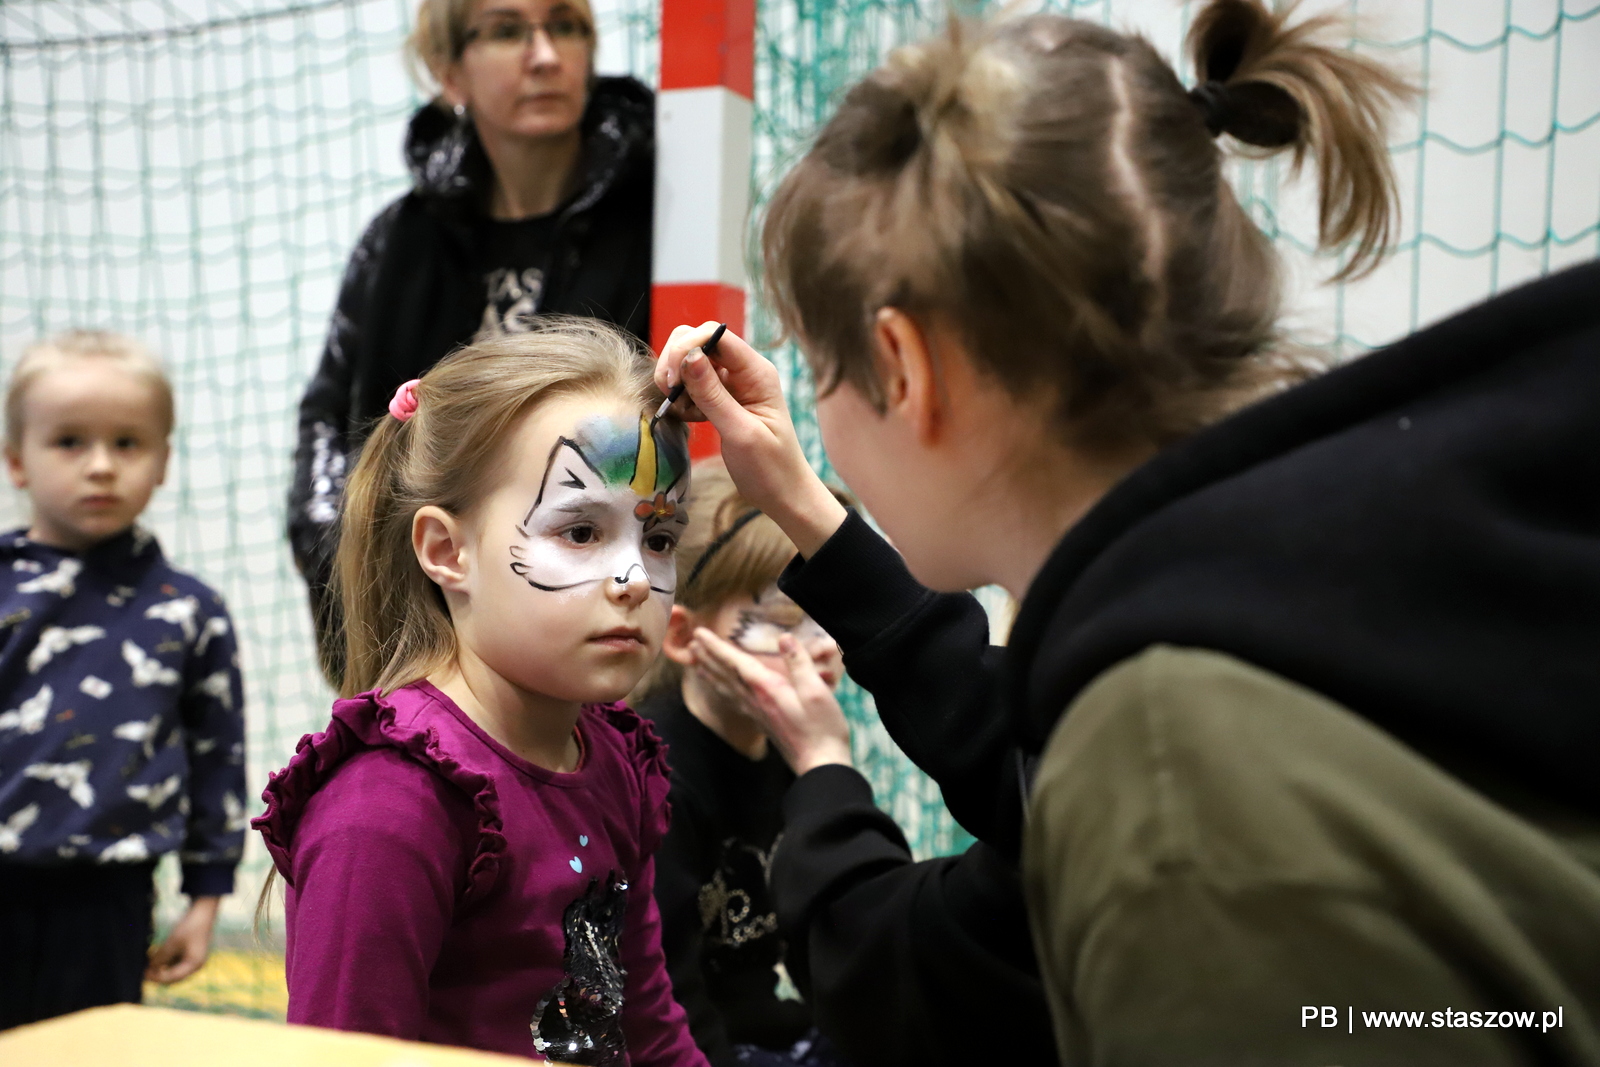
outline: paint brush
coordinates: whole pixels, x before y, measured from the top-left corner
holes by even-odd
[[[671,406],[682,396],[685,389],[685,381],[681,381],[672,387],[654,417],[658,420],[664,416]],[[720,323],[708,341],[701,346],[701,351],[708,357],[714,356],[719,342],[727,328],[727,323]]]

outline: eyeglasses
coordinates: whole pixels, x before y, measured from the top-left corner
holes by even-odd
[[[537,32],[543,30],[553,46],[560,48],[572,48],[588,43],[593,32],[589,24],[574,15],[558,15],[542,21],[531,21],[518,18],[501,18],[492,20],[469,29],[463,39],[463,48],[476,42],[495,52],[506,52],[525,49],[531,45]]]

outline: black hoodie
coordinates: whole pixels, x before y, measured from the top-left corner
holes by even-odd
[[[1114,489],[1062,541],[1030,587],[1011,634],[1012,703],[1020,742],[1038,751],[1075,695],[1106,669],[1158,642],[1226,653],[1329,697],[1448,769],[1600,815],[1600,326],[1600,263],[1590,263],[1517,289],[1236,415],[1155,458]]]
[[[384,413],[397,386],[422,374],[451,350],[473,339],[486,305],[479,250],[492,171],[471,123],[462,123],[437,107],[426,104],[411,119],[404,152],[415,186],[373,219],[350,257],[320,363],[301,400],[288,526],[295,558],[310,587],[321,643],[336,628],[326,614],[325,594],[345,476],[374,418]],[[582,123],[583,151],[577,191],[558,208],[538,311],[589,315],[615,323],[648,342],[654,183],[654,98],[650,90],[631,77],[600,77],[594,83]]]

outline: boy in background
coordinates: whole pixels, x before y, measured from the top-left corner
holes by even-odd
[[[719,462],[696,465],[688,505],[691,520],[678,547],[676,595],[660,660],[641,686],[640,713],[651,719],[667,746],[671,773],[672,824],[656,858],[656,897],[661,915],[661,938],[676,997],[688,1014],[691,1032],[713,1067],[839,1067],[839,1057],[815,1029],[809,1005],[780,995],[780,970],[786,954],[767,874],[784,824],[784,797],[796,779],[748,705],[748,696],[720,686],[700,669],[690,646],[702,625],[768,665],[781,663],[780,641],[792,635],[830,690],[844,675],[837,644],[776,586],[796,549],[775,523],[746,503]]]
[[[5,458],[11,480],[31,498],[32,524],[0,538],[0,1029],[98,1005],[139,1001],[144,978],[170,984],[195,972],[206,959],[220,897],[230,892],[246,829],[242,697],[233,627],[220,598],[208,586],[169,565],[151,533],[134,524],[165,476],[174,417],[173,393],[159,365],[138,343],[108,332],[72,331],[27,349],[14,370],[5,398]],[[151,951],[154,866],[160,855],[177,850],[190,907],[161,945]]]

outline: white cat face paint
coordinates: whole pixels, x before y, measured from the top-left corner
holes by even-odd
[[[746,607],[739,608],[736,622],[727,638],[745,651],[758,655],[775,655],[780,652],[779,639],[786,634],[792,635],[803,648],[810,648],[820,642],[832,645],[832,640],[823,628],[774,584],[769,586]]]
[[[559,437],[549,456],[538,495],[516,529],[519,535],[510,548],[512,571],[534,588],[546,592],[580,591],[605,580],[621,585],[643,580],[670,604],[676,588],[675,546],[688,522],[683,500],[688,488],[688,457],[681,439],[656,432],[648,415],[641,413],[636,425],[615,417],[596,415],[583,419],[571,436]]]

